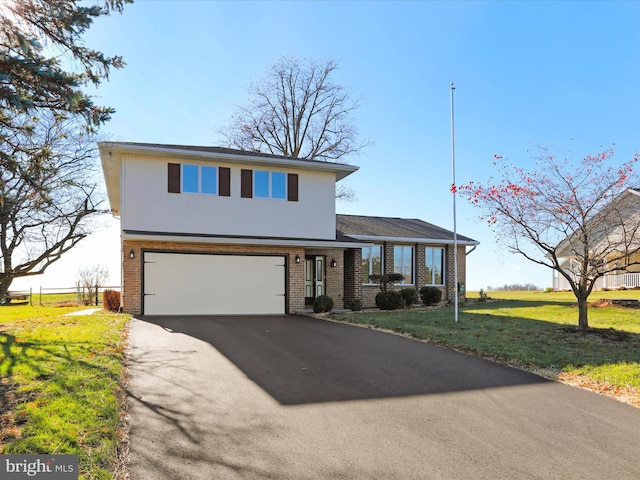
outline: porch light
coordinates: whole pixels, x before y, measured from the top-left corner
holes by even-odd
[[[295,258],[295,263],[298,263],[296,264],[300,263],[301,259],[299,255],[297,254]]]
[[[335,259],[332,259],[330,265],[335,268],[337,265],[337,263]]]
[[[135,258],[135,252],[132,248],[132,250],[130,250],[129,255],[130,258],[133,259]]]

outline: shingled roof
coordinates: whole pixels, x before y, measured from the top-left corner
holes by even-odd
[[[349,165],[344,163],[330,162],[322,160],[313,160],[305,158],[299,158],[289,157],[282,155],[266,153],[262,152],[241,150],[225,147],[170,144],[145,143],[137,142],[100,142],[106,146],[110,145],[125,147],[169,150],[187,152],[193,152],[214,154],[243,156],[255,158],[277,159],[284,160],[292,160],[311,163],[324,164]]]
[[[345,235],[361,239],[373,240],[373,237],[378,237],[382,240],[402,239],[428,242],[452,243],[455,235],[450,231],[418,219],[409,219],[390,217],[348,215],[338,214],[336,218],[336,230]],[[475,245],[480,243],[470,238],[457,234],[457,241],[462,244]]]

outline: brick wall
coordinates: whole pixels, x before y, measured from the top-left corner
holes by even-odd
[[[143,250],[159,250],[175,252],[184,251],[206,253],[271,254],[287,256],[288,271],[287,282],[287,312],[292,313],[304,310],[304,248],[300,247],[261,246],[251,245],[229,245],[211,244],[124,240],[122,245],[123,263],[123,305],[124,311],[134,314],[142,314],[142,286]],[[300,263],[296,263],[295,258],[297,254],[301,259]],[[134,259],[130,259],[130,251],[134,253]],[[329,274],[327,280],[335,289],[335,284],[329,281]]]
[[[125,311],[135,314],[140,314],[142,310],[142,250],[186,251],[207,253],[272,254],[288,256],[287,291],[287,312],[292,313],[304,311],[304,281],[305,255],[313,255],[324,256],[326,260],[325,292],[334,299],[335,308],[344,308],[344,299],[361,298],[365,308],[375,307],[375,295],[381,290],[376,286],[362,285],[361,249],[310,249],[306,250],[302,247],[289,247],[246,245],[228,245],[125,240],[123,244],[123,306]],[[454,279],[452,245],[445,248],[446,256],[446,285],[443,289],[443,300],[453,301],[455,292]],[[424,244],[414,245],[416,289],[421,288],[426,282],[424,262]],[[386,241],[383,247],[384,272],[393,272],[393,244]],[[458,281],[465,284],[466,270],[465,246],[458,246]],[[331,259],[336,259],[337,267],[331,267]],[[297,254],[301,259],[299,263],[294,262]],[[398,290],[405,287],[399,285],[392,288]],[[134,259],[130,258],[130,251],[134,251]],[[459,298],[464,301],[465,295],[461,294]]]
[[[344,252],[344,261],[345,265],[344,272],[344,286],[345,306],[348,306],[348,302],[354,299],[362,299],[362,250],[359,248],[352,248],[354,249],[349,249]]]
[[[410,245],[414,247],[414,270],[415,288],[418,290],[427,283],[425,261],[425,247],[435,245],[418,243]],[[455,292],[453,262],[453,250],[451,245],[445,248],[446,261],[445,259],[445,287],[439,287],[443,292],[442,301],[453,301]],[[361,285],[361,290],[363,307],[368,308],[375,308],[375,297],[380,290],[378,286]],[[394,269],[394,260],[393,256],[394,244],[386,241],[383,246],[384,268],[384,273],[392,273]],[[466,275],[466,260],[465,256],[466,248],[463,246],[458,246],[458,283],[465,283]],[[395,291],[404,288],[411,288],[411,286],[396,285],[392,287]],[[461,294],[459,298],[464,301],[465,295]]]
[[[445,290],[446,299],[453,302],[455,299],[455,294],[457,287],[455,284],[454,259],[453,250],[453,245],[451,245],[446,248],[446,291]],[[464,301],[466,298],[466,247],[459,245],[457,254],[458,264],[458,283],[465,284],[465,292],[460,294],[459,301]]]

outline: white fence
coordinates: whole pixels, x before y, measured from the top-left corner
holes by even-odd
[[[596,282],[595,290],[627,288],[628,289],[636,287],[640,287],[640,272],[638,273],[609,274],[599,278]],[[554,272],[553,285],[554,290],[566,290],[570,289],[568,281],[556,272]]]

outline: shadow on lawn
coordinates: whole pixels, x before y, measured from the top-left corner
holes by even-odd
[[[555,305],[571,308],[571,304],[564,302],[547,302],[502,300],[495,303],[480,303],[464,306],[460,324],[455,327],[462,332],[472,333],[476,336],[472,340],[462,335],[443,339],[443,329],[439,329],[436,333],[406,332],[420,337],[441,339],[441,343],[458,346],[483,353],[514,358],[525,364],[530,360],[535,365],[560,369],[570,366],[599,366],[613,364],[635,363],[640,364],[640,334],[617,328],[600,328],[592,327],[584,332],[577,328],[577,306],[575,324],[551,321],[547,319],[497,315],[492,315],[490,310],[515,308],[540,307]],[[598,307],[589,306],[591,323],[595,323],[592,312]],[[640,312],[635,309],[624,309],[631,313],[631,319]],[[625,320],[621,320],[615,325],[622,325]],[[618,307],[606,307],[614,310]],[[598,315],[606,314],[605,310]]]
[[[110,372],[104,367],[121,355],[113,351],[95,352],[95,345],[83,342],[24,341],[14,335],[0,331],[0,413],[3,433],[26,421],[25,411],[18,415],[13,415],[13,408],[31,398],[34,394],[41,395],[50,392],[62,391],[76,400],[87,409],[95,408],[96,412],[100,412],[104,405],[102,397],[94,399],[96,403],[91,405],[85,389],[92,388],[90,382],[78,384],[68,378],[67,372],[77,373],[85,370],[85,378],[103,378],[108,375],[117,383],[121,382],[119,376]],[[30,377],[21,382],[22,388],[18,391],[17,369]],[[80,354],[79,350],[86,350]]]
[[[304,316],[204,316],[174,317],[142,317],[143,321],[158,325],[171,334],[183,334],[207,342],[228,358],[252,380],[283,405],[384,398],[445,393],[539,383],[546,381],[537,376],[454,351],[399,336]]]

